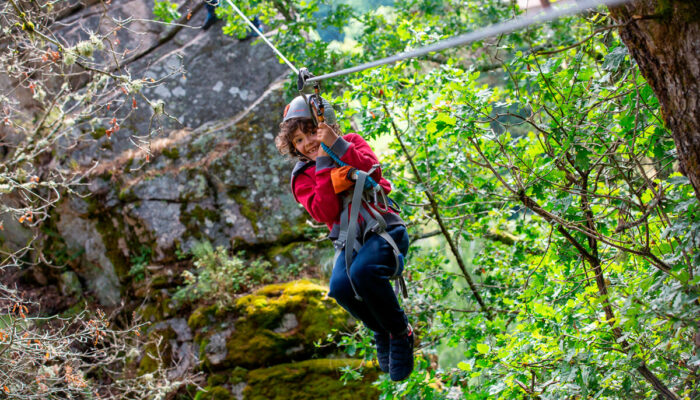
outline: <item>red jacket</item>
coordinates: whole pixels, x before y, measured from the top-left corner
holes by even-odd
[[[333,231],[333,225],[339,224],[342,204],[342,197],[334,192],[331,177],[331,169],[337,167],[331,158],[326,156],[317,158],[316,162],[298,163],[292,175],[292,190],[296,200],[303,206],[316,221],[325,223],[329,229]],[[345,163],[366,172],[379,162],[376,156],[366,141],[359,134],[348,134],[337,139],[330,149]],[[377,168],[370,176],[383,188],[387,195],[391,190],[391,184],[381,176],[381,169]]]

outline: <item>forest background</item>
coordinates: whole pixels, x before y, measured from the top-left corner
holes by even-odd
[[[672,110],[665,111],[618,32],[631,24],[658,23],[674,29],[669,20],[685,14],[683,22],[697,27],[700,11],[691,1],[654,2],[654,14],[639,14],[625,21],[620,10],[615,19],[605,7],[474,44],[323,82],[323,95],[333,102],[344,132],[360,131],[379,150],[384,175],[394,183],[393,198],[401,204],[413,242],[408,262],[409,298],[402,301],[419,335],[416,372],[406,382],[393,383],[380,375],[375,384],[382,398],[502,398],[700,399],[699,372],[700,205],[697,192],[686,175],[692,176],[669,127]],[[298,67],[305,66],[318,75],[418,47],[514,17],[526,11],[513,1],[409,1],[386,2],[259,1],[235,3],[249,16],[259,15],[272,41]],[[11,99],[4,98],[6,124],[25,134],[7,154],[2,176],[3,194],[21,194],[20,206],[2,205],[19,223],[50,224],[52,207],[58,200],[47,193],[68,193],[80,183],[81,175],[58,172],[39,182],[43,154],[56,150],[55,131],[66,130],[65,140],[78,140],[59,116],[11,120]],[[218,302],[223,292],[245,291],[280,274],[259,263],[247,269],[228,254],[203,245],[181,256],[193,263],[176,295],[187,300]],[[99,313],[78,316],[84,323],[54,332],[57,348],[66,332],[89,341],[111,336],[102,349],[87,352],[94,366],[109,365],[135,346],[144,346],[134,333],[142,328],[137,318],[110,326],[109,318]],[[0,357],[10,357],[13,343],[27,341],[23,334],[47,328],[20,329],[27,319],[19,293],[3,285],[8,311],[0,343]],[[320,347],[337,340],[348,356],[373,359],[370,333],[359,327],[350,332],[333,332]],[[144,396],[169,393],[196,379],[173,382],[157,376],[124,379],[120,385]],[[49,48],[51,42],[18,11],[12,24],[3,27],[4,38]],[[94,98],[70,90],[35,87],[32,93],[50,92],[50,101],[70,107],[104,107]],[[105,50],[98,37],[91,48],[61,53],[53,60],[91,70],[86,61]],[[191,3],[155,2],[154,17],[170,22],[183,22]],[[138,90],[136,80],[126,75],[106,75],[93,68],[87,81]],[[220,6],[224,34],[243,37],[248,29],[230,9]],[[25,268],[28,248],[6,255],[2,268]],[[99,375],[93,370],[73,378],[75,392],[82,392]],[[168,101],[148,99],[154,115],[167,115]],[[345,381],[361,379],[366,368],[343,368]],[[155,137],[149,132],[133,143],[148,153]],[[65,369],[52,383],[60,393],[73,372]],[[50,360],[53,355],[39,347],[20,356]],[[234,289],[224,281],[234,271],[246,283]],[[287,101],[295,95],[295,77],[291,73],[285,91]],[[143,260],[130,266],[129,276],[145,273]],[[86,357],[67,342],[64,350],[76,360]],[[47,253],[42,263],[59,265],[56,254]],[[5,383],[3,391],[9,396],[21,384]],[[25,59],[12,65],[37,68]],[[28,372],[43,366],[27,361]],[[322,232],[311,229],[310,238]]]

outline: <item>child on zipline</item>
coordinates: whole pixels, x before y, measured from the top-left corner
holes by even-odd
[[[379,366],[382,371],[389,372],[392,380],[399,381],[406,379],[412,372],[414,363],[413,354],[414,334],[391,286],[390,278],[398,276],[403,269],[403,260],[410,244],[404,221],[389,207],[363,201],[361,214],[358,218],[357,234],[350,269],[346,268],[345,249],[337,254],[330,282],[330,297],[374,332]],[[338,175],[338,166],[320,144],[324,143],[341,162],[360,171],[366,172],[387,194],[391,189],[390,183],[382,177],[376,156],[366,141],[358,134],[341,135],[331,104],[325,103],[324,115],[326,123],[315,123],[308,97],[297,96],[285,109],[279,133],[275,140],[277,147],[281,154],[296,157],[298,161],[292,173],[291,184],[294,197],[316,221],[325,223],[330,231],[329,238],[337,243],[348,223],[341,224],[341,214],[347,218],[349,213],[342,210],[348,202],[342,198],[349,193],[352,197],[352,187],[345,193],[337,193],[331,175]],[[368,230],[367,221],[379,212],[386,225],[385,230]],[[352,175],[342,170],[343,176]]]

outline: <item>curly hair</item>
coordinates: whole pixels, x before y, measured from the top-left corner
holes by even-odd
[[[292,142],[293,137],[297,130],[301,130],[305,134],[309,134],[315,131],[316,127],[312,119],[308,118],[292,118],[292,119],[285,121],[280,124],[280,131],[275,138],[275,144],[279,152],[284,156],[290,156],[303,161],[309,161],[304,155],[297,151]],[[331,124],[330,127],[339,135],[341,135],[339,124]]]

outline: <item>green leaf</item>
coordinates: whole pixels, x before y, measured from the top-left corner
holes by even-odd
[[[433,120],[436,122],[441,122],[445,124],[450,126],[454,126],[456,123],[456,118],[451,116],[451,115],[445,113],[441,113]]]
[[[619,46],[605,56],[605,59],[602,66],[604,70],[613,71],[617,71],[624,60],[628,53],[626,46]]]
[[[167,0],[163,0],[159,1],[156,1],[153,11],[156,20],[160,20],[168,23],[178,19],[181,17],[181,14],[177,11],[178,5]]]
[[[483,354],[487,354],[490,350],[490,346],[488,344],[480,343],[476,345],[476,349],[479,353]]]
[[[462,370],[467,372],[472,370],[472,366],[462,361],[457,364],[457,367]]]
[[[581,146],[576,146],[575,163],[578,168],[585,170],[589,169],[590,163],[590,158],[589,158],[592,153],[585,148]]]

